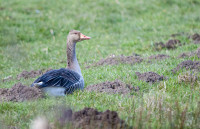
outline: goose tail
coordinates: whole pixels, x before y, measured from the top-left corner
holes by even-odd
[[[39,87],[43,85],[45,83],[41,82],[37,82],[39,83],[33,83],[32,82],[31,87]]]

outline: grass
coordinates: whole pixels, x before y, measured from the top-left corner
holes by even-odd
[[[198,84],[191,88],[190,84],[178,83],[178,76],[181,71],[176,74],[172,74],[170,70],[174,68],[181,62],[187,59],[175,59],[180,53],[195,50],[200,46],[198,44],[194,44],[184,36],[177,37],[181,42],[187,44],[174,50],[168,50],[154,51],[152,43],[161,41],[165,42],[169,39],[171,34],[183,32],[190,34],[198,33],[200,29],[200,2],[197,0],[146,0],[109,1],[105,0],[97,1],[86,0],[82,1],[64,0],[22,0],[8,1],[0,0],[0,78],[2,79],[10,75],[15,78],[17,74],[25,70],[29,71],[34,70],[51,68],[58,69],[62,67],[66,67],[66,37],[69,30],[74,29],[79,30],[84,34],[92,37],[92,39],[77,44],[77,55],[85,81],[85,86],[98,83],[109,80],[119,79],[134,86],[140,86],[140,93],[135,93],[133,97],[95,93],[81,92],[77,92],[72,95],[61,98],[48,98],[30,102],[14,103],[16,102],[3,102],[0,106],[0,117],[7,126],[15,126],[22,129],[28,128],[32,119],[38,115],[42,115],[48,114],[50,120],[53,120],[51,113],[56,111],[55,105],[60,105],[64,104],[74,108],[72,110],[79,110],[85,107],[91,107],[96,108],[101,111],[108,109],[117,111],[122,119],[126,120],[129,125],[138,128],[199,128],[200,116],[199,106],[200,102],[200,87]],[[112,66],[103,66],[85,69],[86,66],[112,54],[119,55],[130,55],[134,52],[145,57],[156,54],[166,54],[173,57],[164,61],[157,61],[151,64],[145,62],[133,65],[123,64]],[[144,72],[153,71],[168,77],[167,81],[150,85],[137,79],[135,72]],[[0,82],[0,88],[10,88],[18,81],[14,79],[8,82]],[[35,79],[35,78],[24,80],[20,80],[23,84],[30,85]],[[198,60],[198,57],[191,57],[190,60]]]

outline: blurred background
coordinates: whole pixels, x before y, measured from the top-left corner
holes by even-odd
[[[0,80],[11,77],[11,81],[0,82],[0,88],[9,88],[18,82],[22,82],[23,84],[28,86],[33,82],[35,78],[16,80],[16,76],[24,70],[28,71],[45,69],[46,70],[50,68],[54,69],[65,68],[67,64],[66,49],[66,39],[69,31],[73,29],[79,30],[84,34],[93,38],[77,44],[76,51],[79,62],[85,81],[86,87],[91,84],[96,84],[105,81],[119,79],[129,84],[140,87],[140,94],[135,94],[131,97],[124,97],[120,95],[111,95],[95,93],[79,92],[61,99],[54,99],[48,98],[34,102],[14,103],[10,102],[0,105],[0,114],[7,124],[23,128],[27,128],[35,116],[44,112],[54,109],[53,106],[59,103],[64,103],[71,106],[75,109],[82,109],[85,107],[92,107],[102,111],[108,109],[117,111],[120,117],[127,121],[133,119],[129,117],[133,110],[140,111],[142,107],[148,104],[150,98],[155,103],[162,99],[163,109],[170,104],[172,110],[179,115],[174,115],[172,119],[181,118],[177,125],[180,125],[182,119],[180,110],[183,111],[188,105],[188,120],[186,125],[192,125],[190,119],[197,118],[199,114],[198,108],[199,98],[199,94],[198,90],[191,89],[189,84],[179,84],[177,80],[178,73],[174,75],[169,71],[186,59],[176,59],[183,52],[187,52],[195,50],[199,47],[199,44],[194,44],[189,36],[200,32],[200,0],[97,0],[19,0],[0,0]],[[136,53],[145,58],[151,55],[162,54],[169,55],[171,58],[159,62],[153,63],[144,62],[135,65],[125,64],[103,66],[86,69],[86,67],[106,57],[123,55],[130,56]],[[138,80],[135,74],[136,71],[144,72],[153,71],[168,77],[168,81],[165,83],[151,85]],[[154,114],[149,118],[153,128],[165,127],[169,127],[169,123],[163,124],[169,118],[161,116],[158,112],[158,106],[154,103],[155,109],[151,112],[147,106],[144,110],[144,119],[148,114]],[[158,42],[166,42],[171,39],[176,39],[181,41],[182,46],[174,50],[162,49],[158,51],[154,49],[154,44]],[[137,121],[133,122],[129,121],[129,125],[138,125]],[[140,114],[137,114],[135,118],[140,122]],[[196,57],[192,57],[187,60],[200,60]],[[182,106],[175,106],[175,100]],[[160,117],[164,121],[158,123]],[[167,85],[167,90],[162,88]]]

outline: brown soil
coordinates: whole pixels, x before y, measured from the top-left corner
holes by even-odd
[[[196,33],[193,35],[189,37],[193,40],[193,42],[196,44],[200,44],[200,34]]]
[[[61,116],[58,120],[58,124],[61,125],[61,128],[66,126],[65,125],[69,122],[71,122],[72,126],[72,128],[90,129],[125,129],[130,128],[124,121],[119,118],[117,112],[113,111],[107,110],[104,112],[99,112],[95,109],[91,108],[83,108],[85,109],[75,112],[74,112],[70,109],[66,110],[66,109],[62,111],[62,115]]]
[[[38,88],[25,86],[20,83],[15,84],[12,88],[8,89],[9,88],[0,89],[0,101],[11,101],[20,102],[30,100],[34,100],[39,98],[43,98],[44,97],[42,93]]]
[[[153,83],[157,82],[162,81],[167,78],[163,77],[165,76],[160,76],[160,75],[154,72],[147,72],[143,73],[138,72],[134,73],[138,76],[138,79],[144,81],[148,83]]]
[[[17,75],[17,79],[19,80],[23,78],[26,79],[30,78],[34,78],[43,74],[53,69],[48,68],[50,69],[44,70],[33,70],[29,72],[28,71],[24,71]]]
[[[159,42],[154,44],[154,49],[156,50],[160,50],[164,48],[170,49],[174,49],[177,48],[177,47],[182,45],[180,41],[181,40],[174,39],[170,39],[172,40],[168,40],[165,44],[163,42]]]
[[[133,87],[132,85],[126,84],[123,82],[119,80],[114,80],[116,81],[108,81],[101,83],[87,86],[85,89],[87,91],[92,92],[90,91],[101,92],[113,94],[128,94],[132,92],[133,91],[138,91],[139,89],[139,87]]]
[[[114,56],[103,59],[102,59],[98,62],[86,67],[87,68],[89,68],[93,66],[110,65],[116,65],[121,63],[128,64],[133,64],[142,62],[143,60],[141,57],[137,56],[126,56],[122,55],[120,56]]]
[[[175,40],[177,39],[173,40],[168,40],[168,41],[165,45],[167,49],[174,49],[178,47],[176,46],[181,46],[181,44],[180,40]]]
[[[172,72],[175,73],[180,70],[182,69],[191,70],[195,71],[200,72],[200,61],[196,61],[186,60],[188,61],[184,61],[179,64],[178,65],[176,68],[172,69]]]
[[[200,58],[200,46],[196,51],[186,52],[179,55],[178,58],[182,58],[191,57],[198,56],[196,57]]]
[[[147,58],[150,60],[161,60],[165,59],[170,58],[170,56],[163,54],[159,54],[157,55],[153,55]]]

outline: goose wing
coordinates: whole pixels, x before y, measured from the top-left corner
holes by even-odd
[[[66,88],[66,91],[69,87],[70,89],[72,85],[80,81],[81,76],[76,72],[69,69],[60,68],[62,69],[48,71],[48,72],[43,75],[34,81],[34,83],[30,86],[35,86],[33,85],[37,84],[38,88],[42,88],[51,86],[56,87],[62,87]]]

